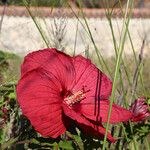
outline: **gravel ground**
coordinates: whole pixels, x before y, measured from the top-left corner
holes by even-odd
[[[91,54],[95,51],[92,43],[87,32],[87,27],[86,29],[84,20],[80,19],[80,22],[73,18],[49,18],[41,19],[37,18],[38,24],[43,31],[44,35],[49,43],[49,46],[56,46],[61,49],[65,46],[65,51],[72,53],[75,48],[76,53],[84,53],[87,49]],[[32,19],[28,17],[22,17],[4,16],[2,27],[0,35],[0,49],[6,51],[10,51],[18,54],[23,56],[32,51],[44,48],[46,46],[39,32]],[[91,18],[87,20],[93,37],[96,44],[99,50],[103,56],[108,57],[114,55],[114,49],[111,31],[108,21],[105,19]],[[148,19],[130,19],[129,29],[135,51],[139,54],[144,36],[146,42],[144,50],[144,54],[147,55],[150,53],[150,18]],[[123,20],[119,19],[112,19],[113,27],[117,43],[119,44],[121,31]],[[124,52],[127,54],[133,54],[129,38],[126,38],[126,44],[125,42]]]

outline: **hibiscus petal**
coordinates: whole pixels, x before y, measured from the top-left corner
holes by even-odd
[[[47,74],[45,70],[38,68],[40,69],[33,70],[27,73],[22,77],[18,83],[17,88],[17,95],[18,101],[20,105],[24,115],[28,118],[33,126],[41,135],[45,136],[49,136],[55,138],[62,134],[66,131],[66,129],[63,123],[62,114],[61,102],[60,93],[61,86],[59,82],[58,82],[53,74]]]
[[[93,135],[96,137],[104,138],[104,137],[106,130],[103,126],[99,126],[95,125],[91,127],[92,126],[87,126],[83,124],[78,125],[81,127],[84,132],[88,134]],[[107,140],[108,140],[113,143],[116,142],[116,138],[115,140],[109,132],[107,134]]]
[[[108,100],[100,100],[99,103],[96,104],[96,106],[95,106],[95,102],[88,97],[89,98],[84,99],[79,105],[81,106],[76,105],[74,108],[75,111],[79,112],[87,118],[97,122],[107,122],[108,113],[109,111],[109,107],[110,101]],[[133,114],[129,111],[115,104],[113,104],[111,113],[110,122],[111,123],[113,124],[114,123],[122,122],[127,121],[132,118]]]
[[[106,131],[105,128],[104,129],[102,125],[100,125],[98,126],[92,123],[84,117],[79,113],[74,111],[74,110],[70,108],[65,104],[63,104],[63,110],[66,116],[70,117],[73,120],[77,121],[77,123],[86,133],[91,134],[95,136],[104,137]],[[109,141],[113,142],[117,141],[110,135],[112,134],[108,133],[107,138]]]
[[[69,55],[65,55],[67,54],[61,52],[54,48],[48,49],[50,48],[46,49],[45,49],[33,52],[27,55],[24,60],[24,63],[22,64],[21,73],[22,76],[30,71],[35,69],[38,68],[42,68],[56,76],[57,80],[59,80],[65,88],[69,88],[69,85],[73,82],[75,74],[74,67],[72,63],[72,59]]]
[[[95,65],[91,63],[91,61],[79,55],[73,58],[73,63],[75,68],[76,76],[76,83],[74,87],[73,88],[74,91],[78,91],[80,88],[80,90],[84,87],[88,90],[89,90],[88,94],[93,96],[93,95],[98,99],[108,99],[111,93],[112,88],[112,84],[109,78],[98,69]]]

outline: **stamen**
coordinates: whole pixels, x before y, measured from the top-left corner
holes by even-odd
[[[68,97],[64,98],[64,101],[67,105],[72,106],[77,103],[78,103],[82,100],[86,98],[85,95],[85,93],[89,92],[91,90],[85,90],[85,86],[83,86],[82,90],[78,91],[79,92],[73,93],[74,94],[67,96]]]

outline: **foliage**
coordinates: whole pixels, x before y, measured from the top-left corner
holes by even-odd
[[[100,0],[102,1],[96,0],[26,0],[28,1],[30,6],[45,7],[62,7],[66,6],[64,7],[68,6],[66,5],[66,1],[67,1],[71,2],[74,6],[79,7],[80,3],[82,3],[82,7],[89,8],[103,8],[107,7],[107,1],[105,0],[106,1]],[[24,6],[24,5],[22,1],[23,0],[1,0],[0,3],[0,5],[2,5],[6,3],[8,4],[6,5],[13,5],[20,6]],[[119,3],[123,4],[127,2],[127,0],[113,1],[115,0],[109,0],[108,2],[110,7],[120,7],[120,4]],[[145,0],[135,0],[135,6],[138,7],[145,7],[147,5],[146,2],[148,3],[148,0],[147,1]]]
[[[0,51],[0,82],[1,84],[7,82],[11,81],[10,80],[12,81],[18,79],[20,70],[18,66],[21,62],[21,58],[19,56],[12,53]]]
[[[28,0],[30,6],[39,6],[54,7],[58,7],[62,6],[63,2],[63,0]],[[9,5],[13,5],[24,6],[24,5],[22,1],[23,0],[7,0],[7,4]],[[4,3],[0,2],[1,5]]]

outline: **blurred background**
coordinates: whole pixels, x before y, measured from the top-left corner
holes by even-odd
[[[114,50],[114,46],[112,40],[111,31],[107,17],[106,12],[107,6],[110,10],[113,9],[112,24],[114,31],[115,36],[117,41],[119,42],[120,34],[123,21],[123,16],[120,7],[126,7],[126,0],[119,1],[115,0],[111,0],[107,5],[106,1],[92,0],[84,0],[80,1],[74,0],[70,0],[66,2],[65,0],[28,0],[28,6],[30,6],[30,15],[26,8],[24,2],[19,0],[1,0],[0,13],[0,48],[1,50],[13,52],[23,56],[31,51],[39,49],[46,47],[45,42],[41,37],[41,35],[36,26],[33,20],[32,15],[34,17],[39,27],[42,31],[47,41],[47,44],[51,47],[56,47],[65,50],[70,53],[74,51],[77,53],[84,53],[85,50],[89,49],[91,54],[93,51],[93,45],[87,35],[86,30],[85,23],[82,15],[80,11],[80,7],[82,7],[84,14],[87,19],[88,24],[93,35],[94,41],[101,50],[103,56],[113,56],[115,51]],[[141,46],[143,38],[145,38],[146,44],[144,54],[147,54],[150,46],[150,0],[134,0],[134,7],[131,18],[130,22],[129,29],[133,43],[135,47],[135,51],[138,52]],[[126,43],[124,52],[128,54],[132,53],[130,41],[127,36]],[[79,15],[80,21],[75,15]]]

